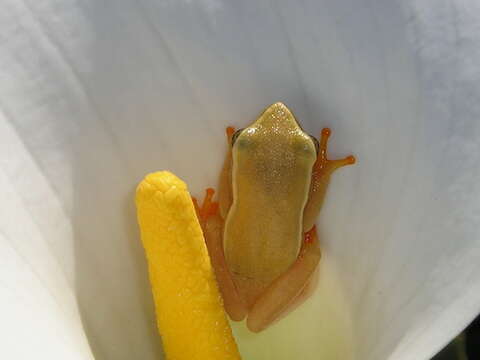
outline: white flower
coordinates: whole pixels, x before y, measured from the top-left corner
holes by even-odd
[[[252,335],[235,326],[245,359],[333,359],[388,360],[428,359],[465,326],[480,311],[480,2],[473,0],[403,1],[346,0],[304,1],[192,1],[2,0],[0,20],[0,359],[160,359],[161,353],[143,254],[136,225],[132,190],[146,172],[168,168],[187,181],[193,193],[215,184],[225,149],[224,126],[247,124],[268,104],[283,100],[295,113],[307,131],[316,135],[324,125],[333,128],[332,151],[334,156],[355,153],[359,164],[335,173],[319,223],[323,252],[320,286],[314,298],[282,322],[260,335]]]

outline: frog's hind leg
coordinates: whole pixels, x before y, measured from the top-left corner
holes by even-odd
[[[307,203],[304,210],[303,231],[306,232],[312,228],[321,209],[325,195],[330,179],[331,174],[337,169],[345,166],[354,164],[356,160],[354,156],[348,156],[342,159],[331,160],[327,158],[327,150],[328,140],[331,134],[331,130],[327,128],[322,129],[317,159],[313,167],[310,191]]]
[[[247,327],[254,332],[258,332],[263,330],[280,317],[285,315],[288,310],[293,310],[300,302],[305,300],[305,295],[310,282],[318,266],[321,255],[316,229],[314,226],[305,236],[298,258],[287,271],[276,279],[262,294],[257,300],[250,311],[247,320]]]
[[[317,266],[310,278],[300,293],[292,301],[279,316],[277,320],[280,320],[299,307],[311,296],[312,296],[317,287],[318,283],[319,275],[319,266]]]
[[[219,207],[218,203],[213,201],[214,190],[210,188],[206,190],[206,194],[201,207],[195,198],[193,198],[194,205],[196,209],[198,218],[203,230],[207,248],[219,287],[223,298],[225,310],[232,320],[239,321],[245,318],[247,312],[247,308],[242,299],[239,295],[225,260],[223,246],[223,220],[219,213]]]

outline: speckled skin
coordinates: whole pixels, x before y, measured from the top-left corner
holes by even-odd
[[[223,306],[201,230],[190,195],[184,182],[169,172],[158,172],[149,175],[138,185],[136,196],[137,212],[141,235],[148,263],[151,284],[156,308],[158,328],[161,334],[166,355],[168,360],[228,360],[240,359],[237,347],[232,335]]]
[[[310,136],[303,131],[288,108],[283,103],[275,103],[268,108],[254,123],[244,129],[237,138],[233,147],[232,187],[233,201],[225,221],[224,240],[225,257],[230,270],[240,288],[244,280],[257,283],[260,293],[295,262],[299,253],[303,237],[303,211],[308,198],[312,174],[312,169],[317,157],[314,143]],[[253,298],[260,296],[255,292]]]

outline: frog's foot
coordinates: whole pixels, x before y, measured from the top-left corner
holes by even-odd
[[[330,175],[332,172],[341,167],[354,164],[356,161],[355,157],[351,155],[346,157],[342,159],[330,160],[327,158],[327,154],[328,140],[331,134],[331,130],[328,128],[323,128],[321,134],[319,145],[319,150],[317,160],[314,166],[314,176]]]
[[[203,202],[200,207],[198,201],[194,196],[192,199],[198,218],[203,228],[206,222],[209,217],[214,216],[218,214],[218,202],[214,202],[213,197],[216,191],[212,188],[207,188],[205,194]]]
[[[305,232],[312,228],[321,209],[330,178],[330,175],[337,169],[341,167],[354,164],[356,160],[354,156],[348,156],[342,159],[331,160],[327,158],[327,150],[328,140],[331,134],[331,130],[325,127],[322,131],[319,146],[317,159],[312,170],[312,178],[309,196],[307,203],[304,210],[303,229]]]
[[[205,196],[202,204],[200,207],[196,198],[192,198],[197,214],[198,218],[203,230],[206,244],[210,258],[212,266],[214,270],[218,285],[223,298],[224,306],[226,311],[232,320],[238,321],[243,320],[247,312],[246,306],[239,295],[225,260],[223,246],[223,220],[220,216],[218,202],[213,201],[213,197],[215,192],[213,188],[207,188]]]
[[[306,295],[311,294],[310,284],[318,265],[321,256],[316,229],[314,226],[310,231],[306,233],[298,258],[287,271],[276,279],[264,292],[258,299],[250,311],[247,321],[247,326],[251,331],[256,332],[261,331],[299,305],[306,299]]]

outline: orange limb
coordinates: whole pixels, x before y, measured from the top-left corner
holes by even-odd
[[[327,152],[328,140],[331,134],[331,130],[328,128],[323,128],[321,133],[321,137],[319,145],[319,153],[316,161],[313,168],[314,172],[313,176],[319,177],[332,174],[331,173],[335,170],[341,167],[354,164],[356,161],[355,157],[351,155],[346,157],[342,159],[330,160],[327,157]]]
[[[235,131],[234,127],[230,126],[226,128],[226,132],[228,144],[228,147],[225,158],[220,175],[219,181],[218,194],[220,214],[224,220],[227,215],[233,200],[232,179],[231,175],[232,171],[232,138]]]
[[[228,126],[226,129],[226,133],[228,141],[230,142],[232,137],[235,132],[235,128],[231,126]]]
[[[201,207],[200,207],[196,198],[192,196],[192,200],[198,217],[201,223],[206,221],[209,217],[215,215],[218,211],[218,202],[212,201],[215,190],[212,188],[207,188],[203,202]]]
[[[304,214],[304,222],[303,229],[305,232],[312,228],[321,209],[328,185],[330,181],[331,174],[337,169],[346,166],[354,164],[356,161],[355,157],[351,155],[341,159],[329,160],[327,154],[328,140],[331,134],[331,130],[328,128],[324,128],[321,133],[321,137],[319,143],[319,150],[317,159],[313,166],[309,198],[305,207]]]

